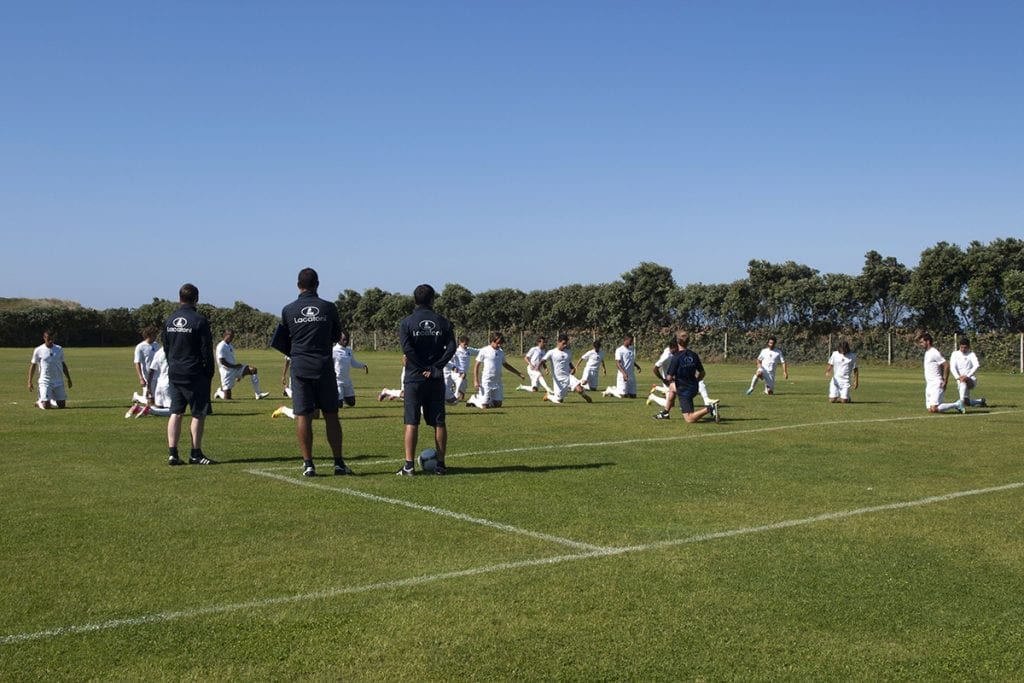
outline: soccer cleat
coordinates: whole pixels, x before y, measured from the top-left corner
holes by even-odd
[[[649,406],[652,402],[654,397],[654,393],[650,393],[646,400],[646,405]]]
[[[261,400],[270,396],[270,392],[258,392],[254,395],[256,400]]]
[[[437,461],[435,467],[434,474],[439,475],[443,475],[447,474],[447,469],[443,461]]]
[[[134,404],[126,413],[124,417],[127,419],[135,416],[135,415],[139,408],[139,404]]]
[[[311,464],[303,467],[303,473],[302,473],[304,477],[315,477],[316,475],[315,467]]]
[[[346,464],[342,463],[343,464],[334,464],[334,475],[339,476],[354,475],[354,473]]]
[[[190,457],[188,461],[190,465],[213,465],[217,462],[209,458],[204,455],[198,455],[200,456]]]
[[[653,418],[659,420],[666,420],[670,419],[670,414],[667,410],[663,410],[654,415]]]
[[[46,404],[42,401],[36,401],[35,406],[42,410],[46,410],[47,408]]]
[[[444,402],[448,405],[457,405],[458,403],[458,399],[454,397],[450,398],[446,398]]]
[[[751,395],[753,392],[753,387],[749,387],[745,392],[746,395]]]
[[[147,404],[146,406],[140,405],[134,414],[134,418],[142,417],[150,414],[151,410]]]
[[[415,473],[413,467],[407,467],[403,466],[403,467],[399,469],[396,473],[397,476],[414,476]]]
[[[386,393],[383,389],[378,395],[377,399],[379,402],[383,402],[386,398]]]
[[[980,407],[989,407],[985,398],[980,398],[979,400],[978,398],[977,406]]]
[[[271,415],[272,418],[278,418],[283,416],[286,406],[281,406],[274,410]]]
[[[179,466],[185,464],[178,457],[174,456],[170,456],[168,460],[168,466]]]
[[[713,400],[708,402],[709,411],[710,411],[716,423],[720,423],[720,417],[719,400]]]
[[[954,404],[956,410],[960,413],[965,415],[966,411],[963,401],[959,400]]]

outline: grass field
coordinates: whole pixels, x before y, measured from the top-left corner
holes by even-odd
[[[398,356],[358,353],[371,373],[354,372],[360,404],[342,412],[347,460],[359,477],[301,477],[292,421],[269,417],[279,398],[255,402],[246,382],[208,419],[205,451],[222,465],[167,467],[164,418],[123,419],[133,387],[130,349],[70,349],[65,352],[75,382],[66,411],[39,411],[25,387],[29,349],[0,349],[0,582],[0,679],[7,681],[69,679],[630,680],[1024,680],[1024,461],[1019,444],[1024,426],[1021,376],[982,369],[979,391],[992,405],[966,414],[926,415],[921,371],[865,366],[852,405],[827,404],[824,365],[795,366],[774,397],[744,394],[753,366],[709,366],[710,393],[722,400],[723,423],[651,420],[656,407],[596,396],[591,406],[573,395],[560,407],[513,389],[518,380],[506,374],[506,407],[486,412],[459,406],[449,410],[451,476],[395,477],[401,459],[402,404],[375,401],[379,388],[398,384]],[[238,358],[261,366],[264,388],[279,396],[280,357],[270,351],[242,351]],[[641,388],[650,383],[650,361],[642,359]],[[327,455],[322,429],[317,423],[316,453]]]

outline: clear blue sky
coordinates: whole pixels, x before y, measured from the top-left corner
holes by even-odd
[[[745,277],[748,260],[796,261],[826,273],[858,274],[871,248],[914,268],[922,250],[942,240],[958,244],[1024,235],[1024,2],[866,1],[421,2],[254,2],[7,2],[0,25],[0,297],[65,297],[95,308],[139,305],[155,297],[174,298],[182,281],[195,282],[205,302],[230,307],[237,299],[273,313],[293,297],[297,270],[317,267],[327,298],[346,288],[410,292],[416,284],[457,282],[476,292],[502,287],[528,290],[612,281],[645,260],[671,267],[677,282],[728,282]]]

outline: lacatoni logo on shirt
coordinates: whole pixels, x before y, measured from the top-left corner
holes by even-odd
[[[189,321],[184,317],[178,317],[171,321],[171,326],[167,327],[166,331],[170,333],[191,333],[193,328],[187,327]]]
[[[327,321],[327,316],[320,316],[320,308],[310,305],[301,309],[301,317],[294,318],[294,323],[301,323],[320,322]]]
[[[437,336],[441,334],[441,332],[438,328],[436,322],[429,320],[423,320],[418,325],[418,329],[413,332],[413,336]]]

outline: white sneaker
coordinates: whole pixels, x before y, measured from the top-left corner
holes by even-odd
[[[124,417],[127,419],[133,417],[139,408],[139,404],[134,404],[126,413]]]
[[[266,398],[270,396],[270,392],[259,392],[255,394],[255,398],[256,400],[260,400]]]
[[[223,400],[225,398],[223,392],[219,387],[215,392],[214,394],[214,398],[221,399]]]

